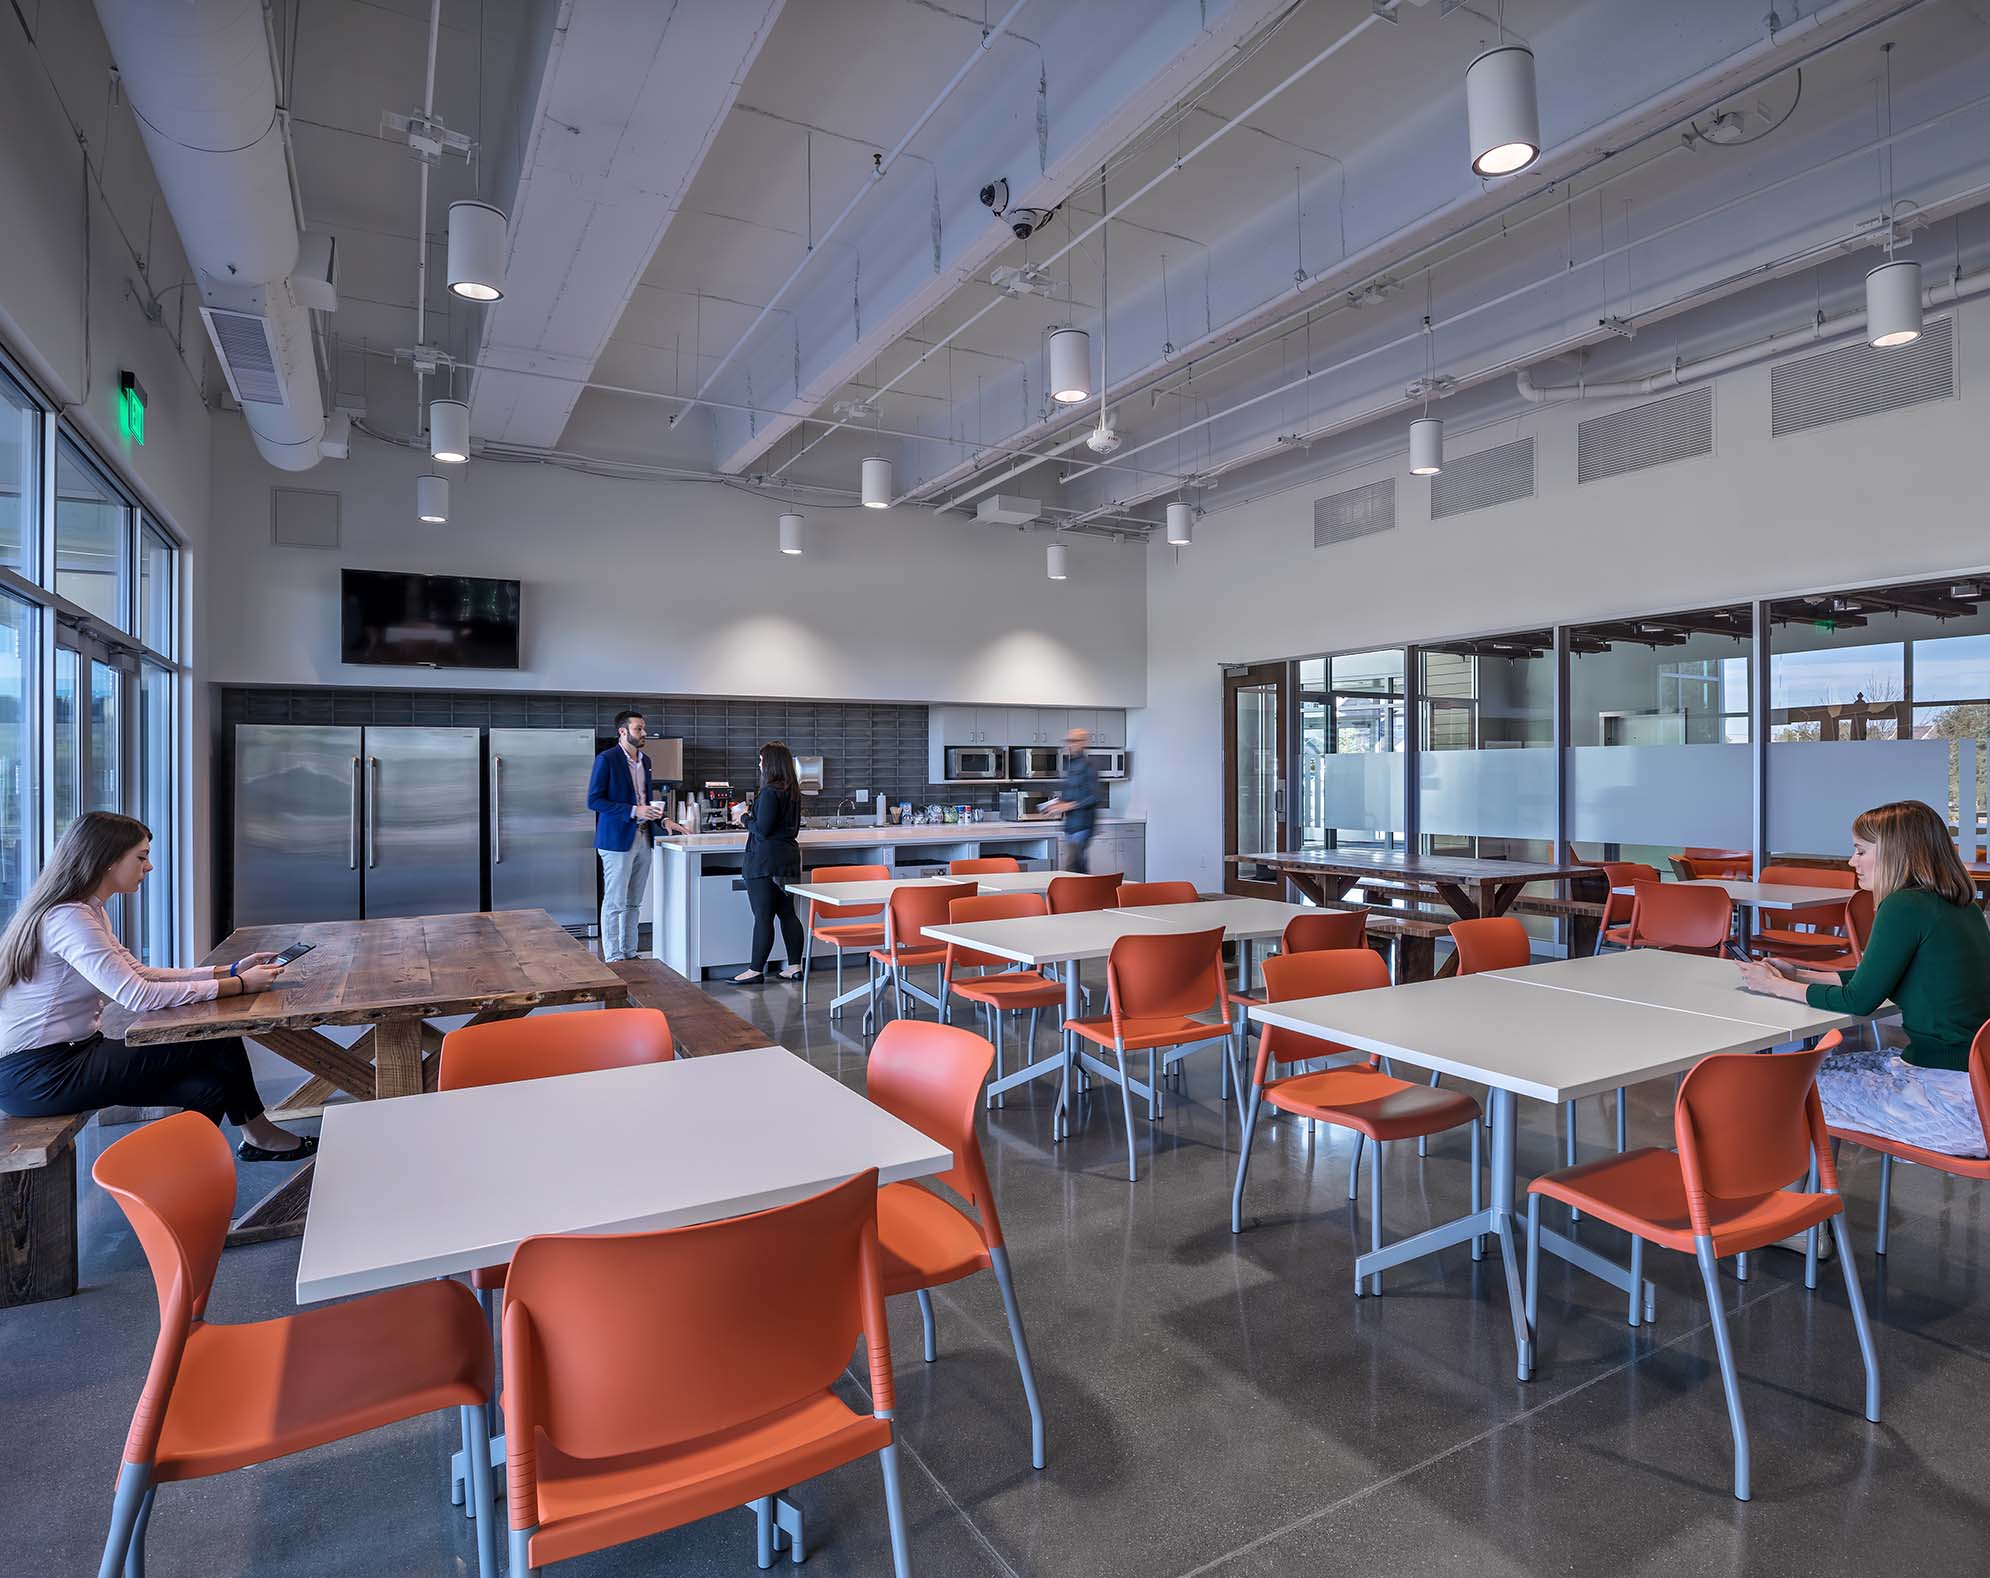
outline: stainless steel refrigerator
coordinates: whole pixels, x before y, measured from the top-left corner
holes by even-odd
[[[584,728],[493,728],[489,730],[490,841],[489,864],[491,908],[495,909],[544,908],[562,926],[583,927],[595,920],[597,894],[593,815],[586,807],[586,788],[595,753],[594,731]]]
[[[375,917],[472,912],[481,909],[483,823],[481,753],[477,728],[238,725],[236,733],[233,922],[239,926]]]

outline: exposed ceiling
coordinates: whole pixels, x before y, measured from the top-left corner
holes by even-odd
[[[966,508],[993,487],[1045,500],[1045,521],[1138,533],[1172,497],[1220,504],[1395,448],[1432,372],[1433,411],[1463,428],[1521,408],[1511,374],[1532,364],[1544,384],[1648,371],[1846,306],[1875,255],[1888,165],[1911,257],[1970,270],[1990,259],[1990,8],[1977,0],[1781,0],[1773,10],[1721,0],[1507,0],[1503,28],[1537,54],[1544,156],[1517,178],[1483,182],[1467,168],[1463,73],[1502,25],[1488,0],[989,0],[868,0],[444,0],[435,101],[443,119],[478,142],[476,160],[438,168],[428,230],[438,263],[450,197],[480,195],[512,214],[507,299],[487,311],[452,306],[432,267],[430,336],[463,362],[477,440],[850,494],[864,454],[892,456],[901,501]],[[425,0],[293,0],[280,9],[299,175],[309,219],[339,233],[345,274],[333,330],[339,395],[365,399],[373,427],[414,431],[413,374],[393,356],[413,345],[417,166],[380,122],[421,102]],[[1082,445],[1101,413],[1046,402],[1042,342],[1058,324],[1086,328],[1106,361],[1118,451],[1100,458]],[[1001,176],[1015,205],[1054,211],[1026,242],[980,204],[979,188]],[[1007,295],[991,275],[1040,266],[1042,294]],[[1889,143],[1881,45],[1892,43]]]

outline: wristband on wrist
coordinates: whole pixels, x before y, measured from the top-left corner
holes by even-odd
[[[228,976],[231,978],[238,978],[238,967],[239,961],[231,962],[228,968]]]

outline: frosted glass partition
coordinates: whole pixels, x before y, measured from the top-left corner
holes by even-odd
[[[1554,840],[1554,751],[1515,748],[1426,751],[1418,757],[1421,824],[1423,833],[1495,839]]]
[[[1324,809],[1323,826],[1336,829],[1399,832],[1405,828],[1404,757],[1396,752],[1335,752],[1317,758]]]
[[[1950,742],[1946,740],[1778,742],[1770,747],[1769,839],[1772,850],[1789,853],[1834,854],[1849,848],[1851,823],[1862,810],[1894,800],[1922,800],[1947,818],[1950,806]]]
[[[1568,750],[1569,836],[1573,841],[1647,846],[1749,848],[1752,842],[1753,768],[1747,745],[1690,744],[1647,746],[1579,746]]]

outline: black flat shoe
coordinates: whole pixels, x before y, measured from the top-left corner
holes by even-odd
[[[785,970],[780,972],[779,979],[785,982],[793,983],[802,980],[804,972],[797,968],[792,971]]]
[[[293,1162],[307,1159],[314,1155],[318,1147],[318,1137],[314,1135],[298,1136],[299,1144],[290,1150],[279,1151],[262,1148],[246,1140],[239,1142],[236,1153],[241,1160],[249,1162]]]
[[[728,979],[730,984],[737,986],[758,986],[767,984],[767,976],[763,973],[752,973],[742,976],[736,976]]]

